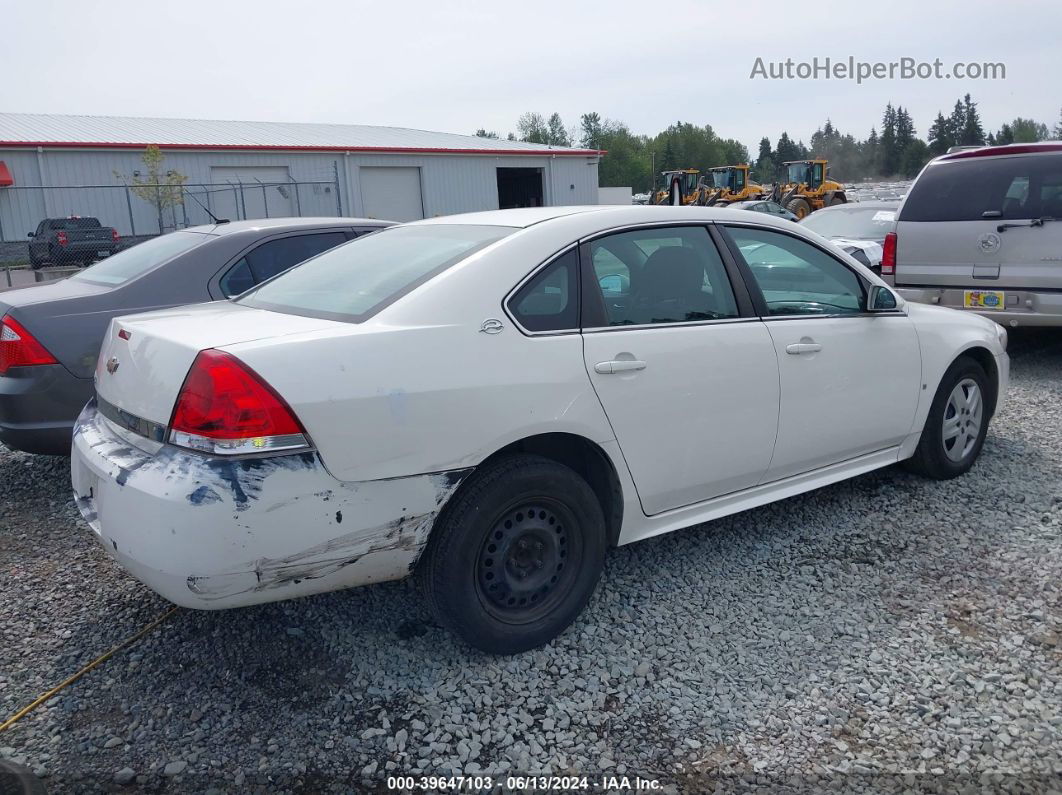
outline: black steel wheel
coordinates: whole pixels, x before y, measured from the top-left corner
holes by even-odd
[[[492,653],[512,654],[543,645],[565,630],[583,609],[592,594],[600,574],[606,545],[604,519],[600,503],[589,485],[572,469],[541,456],[518,454],[500,459],[475,472],[450,500],[437,521],[417,571],[428,600],[441,623],[458,633],[471,645]]]

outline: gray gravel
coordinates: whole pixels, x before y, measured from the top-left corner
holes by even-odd
[[[955,482],[931,483],[894,468],[702,527],[614,550],[589,611],[552,646],[511,659],[491,658],[471,651],[431,623],[416,590],[407,583],[390,584],[220,614],[181,611],[133,648],[115,657],[0,736],[0,755],[31,765],[54,791],[384,791],[388,774],[567,773],[658,778],[671,793],[719,790],[1042,791],[1062,784],[1062,334],[1016,337],[1012,393],[973,472]],[[0,452],[0,720],[166,610],[167,605],[117,568],[93,543],[70,502],[65,462]]]

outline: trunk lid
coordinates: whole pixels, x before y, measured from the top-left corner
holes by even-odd
[[[216,302],[113,319],[105,337],[95,372],[96,390],[100,398],[128,413],[157,424],[168,425],[178,394],[193,361],[200,351],[265,338],[279,337],[346,325],[332,321],[278,313],[225,302]]]

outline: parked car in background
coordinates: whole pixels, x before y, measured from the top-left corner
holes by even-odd
[[[78,507],[107,553],[164,598],[188,607],[214,609],[272,601],[418,574],[440,620],[478,648],[510,654],[546,643],[576,618],[594,591],[606,549],[754,507],[901,461],[932,478],[954,478],[973,466],[1009,378],[1005,330],[981,318],[903,301],[865,267],[800,226],[765,214],[699,207],[583,207],[505,210],[406,223],[323,254],[233,300],[113,320],[97,368],[97,398],[80,416],[73,438],[72,481]]]
[[[71,433],[76,417],[93,393],[93,375],[102,339],[110,320],[118,315],[221,299],[237,295],[320,252],[386,226],[391,222],[348,218],[285,218],[244,221],[190,228],[154,238],[127,249],[64,280],[0,293],[0,440],[9,447],[33,453],[69,454]]]
[[[862,263],[880,273],[884,244],[888,233],[894,231],[899,201],[865,201],[831,206],[811,214],[801,221],[802,225],[826,238]]]
[[[756,212],[761,212],[795,222],[799,220],[797,216],[776,202],[764,200],[747,200],[743,201],[735,202],[725,205],[729,208],[750,210]]]
[[[979,312],[1005,325],[1062,326],[1062,142],[1046,142],[980,148],[947,154],[931,161],[916,179],[899,210],[895,233],[886,249],[882,275],[910,300]]]
[[[42,220],[35,231],[28,233],[30,239],[28,250],[30,263],[35,270],[47,262],[57,265],[76,264],[87,265],[95,261],[113,255],[120,247],[120,237],[116,228],[102,226],[98,218],[86,216],[70,216],[65,218],[51,218]]]

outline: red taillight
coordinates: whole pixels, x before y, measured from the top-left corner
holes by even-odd
[[[895,275],[896,259],[897,235],[895,232],[888,232],[884,240],[881,264],[881,275]]]
[[[5,316],[0,321],[0,375],[5,374],[11,367],[19,367],[50,364],[57,364],[56,359],[19,323],[10,316]]]
[[[216,350],[206,350],[199,353],[191,366],[177,399],[170,425],[170,441],[181,446],[216,454],[230,455],[298,449],[309,447],[302,427],[285,401],[258,375],[232,355]]]
[[[65,231],[57,231],[57,241],[58,245],[65,247],[68,243],[68,237]]]
[[[113,228],[112,229],[112,240],[117,243],[120,239],[119,233],[118,233],[117,229]]]

